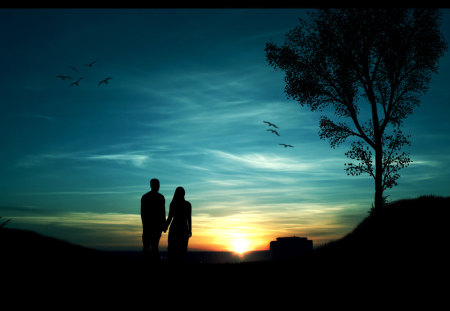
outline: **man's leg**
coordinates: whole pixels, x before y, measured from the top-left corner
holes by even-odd
[[[153,233],[151,237],[150,256],[151,260],[154,261],[159,261],[159,243],[161,235],[160,233]]]
[[[149,240],[148,242],[149,238],[145,235],[142,236],[143,248],[143,252],[144,258],[149,258],[150,254],[150,248],[151,246]]]

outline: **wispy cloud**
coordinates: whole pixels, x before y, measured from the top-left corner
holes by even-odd
[[[271,170],[282,171],[295,172],[308,171],[313,170],[316,164],[312,163],[303,163],[296,161],[291,158],[281,156],[274,154],[267,155],[254,153],[255,154],[247,154],[239,155],[226,152],[218,150],[212,150],[209,152],[218,157],[224,161],[233,163],[235,165],[242,165],[250,168]]]
[[[334,158],[332,157],[311,159],[311,158],[300,153],[294,153],[288,156],[273,152],[245,153],[235,153],[218,150],[209,150],[208,152],[222,165],[228,169],[238,171],[244,168],[256,170],[264,170],[289,173],[304,173],[310,176],[320,176],[324,178],[340,178],[346,176],[343,172],[335,170],[343,167],[342,158]]]
[[[62,153],[48,153],[33,155],[26,156],[18,161],[17,165],[20,167],[30,167],[35,166],[46,165],[53,162],[58,160],[77,161],[112,161],[121,164],[130,164],[137,167],[142,167],[149,158],[149,156],[141,154],[128,153],[116,154],[89,154],[77,152],[69,153],[71,152],[64,152]]]
[[[97,155],[87,156],[80,159],[83,160],[96,160],[105,161],[103,160],[110,161],[130,163],[135,166],[138,167],[142,167],[144,163],[150,158],[146,155],[132,154],[107,154],[105,155]]]

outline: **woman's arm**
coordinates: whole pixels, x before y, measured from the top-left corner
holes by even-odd
[[[173,218],[172,206],[170,205],[168,217],[164,226],[164,232],[166,232]]]

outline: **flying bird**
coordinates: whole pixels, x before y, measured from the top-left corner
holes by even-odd
[[[270,126],[272,126],[278,129],[278,125],[277,127],[276,125],[272,123],[267,121],[262,121],[265,123],[269,125]]]
[[[70,76],[59,75],[55,77],[60,78],[63,80],[68,79],[74,79]]]
[[[88,64],[83,65],[91,68],[97,61],[98,60],[96,60]]]
[[[75,67],[71,66],[71,69],[77,73],[79,73],[79,72]]]
[[[289,147],[293,148],[294,146],[287,144],[279,144],[281,145],[285,147],[285,148]]]
[[[269,131],[277,135],[278,136],[280,136],[278,132],[277,131],[272,129],[268,129],[267,131]]]
[[[107,84],[108,84],[108,80],[112,79],[112,77],[108,77],[98,83],[97,87],[99,87],[102,83]]]
[[[69,86],[70,87],[75,86],[79,86],[78,83],[85,77],[82,77],[80,78],[76,81],[72,82]]]

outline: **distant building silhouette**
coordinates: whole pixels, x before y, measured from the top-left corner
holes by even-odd
[[[276,241],[270,241],[270,251],[272,260],[285,260],[294,259],[300,256],[313,250],[313,241],[309,240],[305,237],[297,237],[278,237]]]

